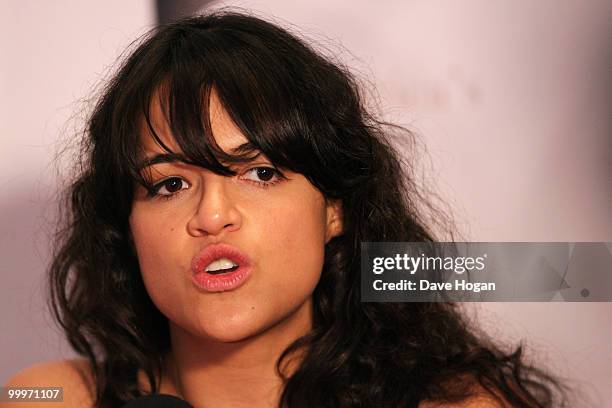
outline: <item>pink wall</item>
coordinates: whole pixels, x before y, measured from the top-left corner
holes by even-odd
[[[428,146],[434,168],[427,170],[425,183],[435,183],[454,210],[463,236],[474,241],[612,241],[612,159],[610,73],[612,58],[609,45],[612,3],[602,0],[489,2],[484,0],[452,1],[322,1],[293,2],[273,0],[216,3],[249,7],[292,24],[334,53],[343,45],[338,55],[377,87],[384,116],[416,130]],[[6,279],[2,287],[4,325],[0,335],[0,382],[5,382],[11,373],[36,361],[57,358],[69,351],[45,315],[41,299],[43,266],[48,253],[46,235],[48,227],[39,217],[53,214],[48,200],[57,187],[49,164],[59,136],[69,137],[79,117],[69,121],[122,49],[155,19],[152,2],[58,3],[15,1],[0,16],[0,49],[4,50],[0,70],[0,183],[4,193],[0,203],[0,272]],[[523,339],[532,346],[533,356],[568,377],[579,380],[596,401],[595,406],[612,407],[612,349],[611,304],[498,304],[468,308],[488,330],[512,341]]]
[[[63,144],[60,140],[73,138],[77,129],[82,126],[82,110],[92,105],[85,102],[121,51],[140,33],[155,21],[153,5],[148,2],[128,2],[117,0],[101,2],[62,1],[46,2],[28,0],[4,2],[0,16],[0,181],[2,189],[0,201],[0,273],[3,278],[0,294],[2,309],[0,335],[0,383],[4,384],[15,371],[39,361],[59,358],[69,352],[66,342],[58,334],[46,312],[43,297],[45,293],[43,271],[49,252],[48,239],[55,207],[52,201],[58,187],[54,173],[53,156]]]

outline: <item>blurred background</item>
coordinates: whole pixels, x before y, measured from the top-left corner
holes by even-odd
[[[291,28],[350,66],[377,94],[372,94],[385,118],[412,129],[428,147],[430,166],[424,180],[432,183],[453,211],[461,234],[470,241],[612,241],[612,3],[608,0],[527,0],[492,2],[484,0],[322,1],[127,1],[109,0],[104,2],[4,0],[0,3],[0,269],[1,277],[0,384],[17,371],[36,362],[74,356],[50,318],[45,305],[44,270],[49,258],[48,236],[52,229],[58,183],[54,167],[69,167],[71,163],[54,163],[54,155],[78,132],[97,89],[116,64],[117,58],[134,39],[157,24],[200,10],[225,6],[243,7]],[[524,342],[531,358],[582,388],[590,400],[585,406],[612,407],[612,303],[490,303],[465,306],[483,328],[504,343]]]

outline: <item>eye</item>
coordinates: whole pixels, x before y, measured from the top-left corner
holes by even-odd
[[[171,177],[154,185],[152,189],[152,195],[167,196],[171,196],[182,190],[189,188],[189,184],[181,178],[177,177]]]
[[[244,175],[243,178],[249,181],[255,182],[255,183],[266,186],[274,184],[280,181],[283,177],[279,171],[272,167],[259,166],[248,170]]]

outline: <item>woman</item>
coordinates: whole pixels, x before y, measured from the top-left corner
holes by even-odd
[[[452,303],[361,303],[359,289],[360,243],[371,241],[435,241],[420,209],[425,203],[392,145],[393,127],[380,122],[367,112],[355,81],[346,69],[330,61],[284,30],[252,16],[220,12],[176,22],[152,33],[132,53],[108,85],[89,120],[81,171],[70,189],[70,202],[50,273],[53,312],[75,350],[88,359],[44,365],[19,374],[11,383],[39,385],[44,377],[64,383],[66,403],[114,407],[151,392],[175,395],[198,407],[280,406],[297,407],[433,407],[486,406],[551,407],[559,387],[547,375],[522,363],[520,348],[507,355],[469,328]]]

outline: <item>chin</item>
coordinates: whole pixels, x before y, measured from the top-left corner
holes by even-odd
[[[234,343],[249,339],[267,330],[270,327],[264,323],[261,316],[256,316],[250,309],[251,313],[237,313],[232,315],[222,314],[217,314],[214,316],[201,316],[193,334],[206,340],[224,343]]]

